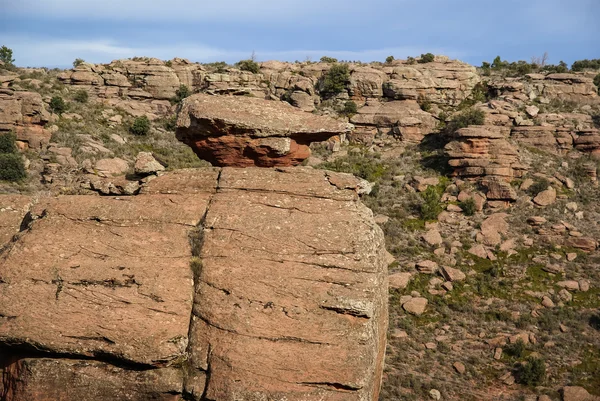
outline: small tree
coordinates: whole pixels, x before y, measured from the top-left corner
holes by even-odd
[[[49,105],[52,111],[57,114],[62,114],[67,108],[67,106],[62,97],[58,95],[57,95],[53,97],[52,98],[49,104]]]
[[[147,135],[151,127],[151,123],[147,116],[143,115],[145,116],[137,117],[132,124],[129,129],[132,134],[140,136],[144,136]]]
[[[84,60],[80,58],[76,58],[73,62],[73,67],[75,68],[84,63],[85,63],[85,60]]]
[[[459,206],[462,210],[465,216],[472,216],[475,214],[476,210],[476,206],[475,202],[473,198],[469,198],[459,203]]]
[[[260,67],[258,63],[251,59],[246,59],[248,60],[242,60],[235,64],[240,70],[244,71],[248,71],[252,73],[259,73],[260,71]]]
[[[520,365],[517,370],[517,379],[519,383],[525,385],[534,386],[542,384],[546,376],[546,367],[545,362],[541,359],[529,357],[525,364]]]
[[[10,67],[14,66],[14,61],[16,61],[12,58],[13,56],[13,50],[3,45],[0,49],[0,61],[2,61],[3,62],[5,66]]]
[[[350,82],[350,73],[349,68],[347,64],[335,64],[325,73],[323,77],[322,82],[321,92],[329,96],[333,96],[342,92],[346,89],[346,85]]]
[[[16,141],[16,137],[14,133],[11,132],[0,135],[0,154],[13,154],[17,152]]]
[[[421,56],[419,62],[420,63],[429,63],[435,61],[435,55],[434,55],[431,53],[427,53],[425,54],[421,54]]]
[[[407,56],[407,64],[412,65],[416,64],[416,59],[413,57],[409,56],[408,58]]]
[[[324,56],[322,58],[321,56],[320,62],[325,63],[337,63],[338,61],[338,59],[332,57]]]
[[[358,109],[357,105],[354,101],[350,100],[345,102],[344,106],[340,114],[348,116],[351,116],[357,113]]]
[[[0,135],[0,180],[3,180],[13,182],[19,181],[23,179],[27,176],[21,155],[18,153],[16,145],[16,136],[12,133],[8,133],[6,134]]]
[[[188,97],[192,94],[188,87],[186,85],[182,84],[181,83],[180,88],[176,90],[176,94],[174,98],[172,100],[173,103],[179,103],[184,99]]]
[[[421,195],[423,202],[420,207],[421,217],[422,215],[423,220],[436,220],[438,215],[442,212],[441,197],[440,191],[434,186],[429,186]]]
[[[386,63],[390,64],[391,63],[395,60],[394,56],[388,56],[386,59]]]
[[[88,92],[84,89],[79,89],[81,90],[76,91],[73,98],[76,101],[80,103],[85,103],[88,101],[89,97],[89,96]]]

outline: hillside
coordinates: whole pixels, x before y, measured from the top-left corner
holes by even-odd
[[[232,350],[214,358],[213,384],[198,392],[182,384],[165,384],[164,399],[235,399],[231,376],[252,384],[263,363],[268,374],[279,372],[280,356],[298,354],[293,369],[315,373],[307,381],[290,372],[281,387],[256,378],[256,393],[301,400],[305,385],[317,389],[306,398],[405,400],[600,400],[600,189],[597,176],[600,165],[600,69],[592,61],[566,66],[541,66],[497,60],[478,68],[443,56],[369,63],[333,61],[299,63],[242,61],[236,65],[138,58],[97,65],[81,62],[71,70],[0,68],[0,132],[5,181],[0,181],[0,263],[13,278],[23,274],[35,281],[37,267],[19,267],[20,256],[45,264],[42,250],[29,250],[28,229],[42,241],[61,234],[44,220],[45,209],[67,234],[63,247],[83,246],[95,230],[77,232],[70,220],[113,219],[97,213],[107,207],[119,212],[110,225],[130,224],[126,214],[165,210],[165,216],[148,216],[173,231],[173,249],[216,258],[207,279],[232,288],[207,296],[196,285],[192,303],[161,293],[171,311],[184,304],[191,309],[176,318],[169,338],[186,334],[192,308],[205,317],[190,343],[203,344],[194,349],[183,346],[193,366],[210,380],[203,347]],[[0,307],[0,347],[12,358],[30,357],[32,383],[45,382],[36,358],[79,355],[105,363],[120,359],[118,368],[129,372],[173,350],[147,345],[149,355],[129,349],[128,334],[116,315],[107,315],[115,325],[114,349],[82,338],[84,345],[61,338],[60,330],[32,338],[10,318],[32,306],[52,302],[54,292],[32,300],[26,287],[19,293],[0,272],[0,300],[6,305],[18,298],[15,309]],[[318,303],[322,296],[334,303],[331,320],[307,306],[306,326],[288,323],[289,309],[267,319],[249,309],[237,310],[227,290],[245,299],[262,298],[261,308],[276,310],[264,300],[273,293],[276,302],[290,302],[289,294]],[[245,361],[244,352],[257,349],[253,341],[239,345],[243,336],[299,337],[326,344],[326,332],[335,337],[336,352],[318,350],[310,344],[277,348],[271,358]],[[189,227],[200,227],[211,235],[194,251],[182,242],[176,218],[189,212]],[[184,383],[191,378],[172,379],[184,369],[170,356],[160,363],[161,383]],[[242,244],[263,282],[218,262],[220,257],[236,266],[244,263],[236,244]],[[377,391],[384,345],[379,331],[387,325],[387,341],[381,391]],[[143,234],[122,231],[120,235],[136,237],[126,247],[129,252],[144,243]],[[25,400],[5,384],[0,400]],[[213,332],[221,322],[232,322],[226,338]],[[302,285],[285,282],[292,273],[315,283]],[[315,266],[340,268],[335,277],[323,276]],[[336,357],[362,360],[349,368],[334,363]],[[140,204],[128,212],[115,205],[127,199]],[[6,377],[17,378],[11,360],[2,366]],[[385,304],[385,263],[389,280],[388,317]],[[177,272],[182,281],[191,279],[183,261]],[[157,235],[163,228],[141,227],[150,239]],[[33,213],[35,224],[23,230],[24,215]],[[257,324],[247,334],[239,316]],[[316,246],[324,256],[299,257]],[[262,265],[265,252],[274,254],[268,269]],[[188,291],[173,279],[172,292]],[[66,314],[88,313],[74,305]],[[8,244],[14,242],[24,255],[17,255]],[[376,223],[384,230],[385,252]],[[111,357],[94,359],[108,348]],[[78,281],[98,279],[94,275],[77,277]],[[269,281],[269,270],[283,279]],[[367,310],[357,299],[377,306]],[[280,225],[286,230],[281,237],[274,227]],[[355,333],[370,332],[367,340]],[[309,273],[301,264],[313,264]],[[271,245],[281,239],[281,249]]]

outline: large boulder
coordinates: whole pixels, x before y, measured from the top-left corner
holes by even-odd
[[[235,400],[271,399],[304,400],[377,400],[383,365],[387,324],[387,276],[383,235],[370,210],[360,203],[357,193],[361,184],[354,176],[307,168],[257,169],[208,169],[172,171],[147,182],[136,197],[67,196],[33,199],[0,196],[4,212],[0,213],[1,242],[0,280],[0,398],[13,401],[151,399],[169,401],[194,399]]]
[[[18,140],[32,149],[39,149],[50,141],[51,133],[43,127],[50,120],[50,114],[45,108],[44,103],[40,94],[32,92],[16,92],[11,89],[0,89],[0,132],[14,130]]]
[[[349,132],[349,124],[334,119],[303,112],[286,103],[244,96],[214,96],[203,94],[196,94],[185,99],[178,116],[176,134],[178,139],[192,147],[199,157],[219,166],[231,166],[246,167],[255,165],[265,167],[298,165],[310,155],[309,144],[314,141],[323,141],[333,136]]]

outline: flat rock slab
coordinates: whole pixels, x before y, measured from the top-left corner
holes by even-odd
[[[342,121],[301,111],[287,103],[243,96],[213,96],[205,94],[196,94],[185,99],[178,115],[176,135],[178,139],[190,146],[199,157],[217,166],[251,167],[255,165],[263,167],[286,166],[297,165],[310,156],[309,143],[315,141],[324,141],[333,136],[349,132],[350,125]]]
[[[364,182],[350,175],[306,168],[251,169],[185,169],[148,180],[138,195],[127,197],[71,196],[35,199],[5,198],[18,212],[0,215],[0,227],[8,227],[4,246],[0,252],[0,372],[3,376],[0,398],[8,394],[10,401],[153,399],[169,401],[182,399],[247,400],[253,399],[320,400],[377,400],[382,375],[387,326],[387,267],[383,233],[358,197]]]

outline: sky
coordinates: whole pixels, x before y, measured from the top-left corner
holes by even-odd
[[[401,59],[429,52],[480,65],[482,61],[491,61],[498,55],[508,61],[527,60],[548,53],[550,64],[563,60],[569,64],[578,59],[600,58],[600,0],[264,0],[0,0],[0,46],[5,45],[13,50],[16,66],[69,67],[77,57],[95,63],[108,63],[112,60],[137,56],[155,57],[165,60],[180,57],[199,62],[225,61],[231,63],[254,56],[256,60],[317,61],[323,56],[335,57],[341,60],[382,61],[390,55]]]

